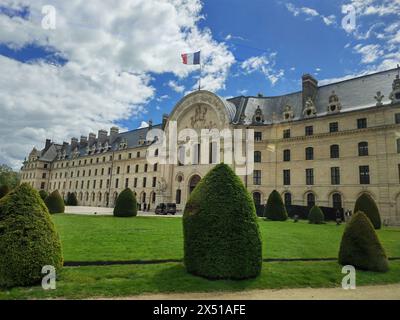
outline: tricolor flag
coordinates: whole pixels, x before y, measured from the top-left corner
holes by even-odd
[[[186,53],[181,55],[183,63],[183,64],[190,65],[200,65],[200,51],[193,53]]]

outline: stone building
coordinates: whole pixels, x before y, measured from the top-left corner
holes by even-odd
[[[198,182],[219,159],[224,160],[222,144],[210,145],[210,162],[204,164],[194,161],[190,164],[149,164],[147,157],[150,145],[156,159],[160,150],[153,148],[158,139],[146,139],[150,129],[160,129],[168,133],[172,121],[176,121],[178,133],[185,129],[200,130],[204,128],[231,129],[254,129],[254,171],[249,175],[242,176],[243,181],[252,194],[256,204],[264,203],[272,189],[278,190],[287,204],[310,205],[315,203],[321,206],[338,207],[352,210],[356,199],[362,193],[368,193],[376,200],[385,221],[391,224],[400,223],[400,81],[398,68],[386,71],[318,87],[318,81],[310,75],[302,76],[302,91],[274,97],[239,97],[224,99],[208,91],[196,91],[183,98],[173,109],[169,115],[164,115],[162,124],[121,133],[115,126],[108,132],[101,129],[97,134],[91,133],[88,137],[74,138],[68,143],[58,144],[47,140],[43,150],[33,149],[22,168],[22,181],[32,184],[35,188],[50,191],[57,189],[65,196],[70,192],[75,192],[81,205],[96,206],[112,206],[118,193],[128,186],[133,189],[142,208],[152,209],[160,202],[172,202],[182,209],[190,193]],[[195,145],[191,156],[199,158],[203,145]],[[178,151],[185,142],[177,139]]]

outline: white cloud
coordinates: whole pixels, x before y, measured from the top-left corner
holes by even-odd
[[[140,129],[149,127],[149,123],[148,123],[144,121],[142,121],[140,126],[137,128]]]
[[[307,16],[306,20],[312,20],[312,18],[317,17],[321,18],[324,24],[328,26],[329,26],[336,23],[336,16],[334,15],[325,16],[321,14],[316,10],[312,8],[306,7],[296,7],[294,4],[290,3],[286,3],[285,5],[288,11],[290,12],[296,17],[300,15],[303,15]]]
[[[169,95],[163,95],[159,97],[155,100],[158,102],[161,102],[165,100],[170,98]]]
[[[41,147],[46,137],[59,141],[107,127],[119,121],[146,112],[145,104],[155,96],[155,89],[151,86],[152,75],[170,72],[182,80],[198,69],[183,65],[180,56],[182,52],[202,51],[203,69],[204,78],[211,80],[207,88],[214,91],[224,88],[229,69],[236,60],[225,44],[215,41],[209,29],[199,29],[198,22],[203,18],[201,0],[116,0],[112,1],[54,0],[50,2],[57,10],[57,30],[45,30],[41,28],[41,6],[49,4],[49,0],[2,0],[2,5],[17,8],[26,6],[31,12],[29,20],[0,14],[0,43],[5,43],[12,48],[20,48],[32,43],[56,49],[68,62],[63,66],[56,67],[42,62],[23,64],[0,56],[0,81],[1,145],[0,160],[16,167],[34,145]]]
[[[267,77],[270,82],[272,86],[276,84],[277,81],[281,79],[284,75],[284,69],[275,69],[276,63],[276,57],[277,53],[275,52],[268,55],[255,56],[248,59],[241,63],[241,67],[246,74],[250,74],[256,72],[261,72]]]
[[[354,47],[354,50],[362,56],[361,62],[365,64],[369,64],[375,62],[379,57],[383,56],[384,52],[378,44],[372,45],[363,45],[359,44]]]
[[[172,80],[171,79],[168,83],[168,86],[173,90],[178,93],[182,93],[185,89],[186,88],[182,85],[180,85],[176,82]]]

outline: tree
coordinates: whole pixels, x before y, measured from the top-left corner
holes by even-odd
[[[276,190],[273,190],[269,196],[266,207],[265,208],[264,216],[268,219],[275,221],[285,221],[289,218],[288,217],[287,211],[281,196]]]
[[[45,199],[45,203],[48,209],[51,214],[60,213],[64,213],[65,209],[64,201],[57,190],[55,190]]]
[[[359,211],[355,214],[347,225],[342,238],[339,254],[339,263],[342,265],[351,265],[362,270],[385,272],[389,270],[388,259],[370,220],[364,213]]]
[[[69,206],[76,206],[78,205],[78,201],[75,193],[73,192],[69,192],[67,196],[67,199],[66,204]]]
[[[44,190],[40,190],[39,193],[40,196],[43,201],[45,201],[45,199],[50,195]]]
[[[40,282],[43,276],[41,272],[43,266],[49,265],[54,266],[58,270],[63,266],[63,260],[60,239],[47,209],[38,192],[27,184],[22,184],[0,200],[0,287],[8,287],[34,285]]]
[[[230,167],[224,164],[219,164],[214,167],[198,184],[191,194],[184,211],[183,219],[184,241],[184,262],[187,272],[211,279],[244,279],[258,276],[262,266],[262,244],[253,199],[239,178]]]
[[[325,219],[323,211],[317,206],[315,204],[310,210],[308,217],[309,223],[314,224],[323,224]]]
[[[116,204],[113,213],[115,217],[132,217],[137,216],[137,203],[136,198],[134,194],[130,188],[127,188],[121,192],[118,197],[116,201]]]
[[[14,172],[12,168],[8,166],[3,164],[4,165],[0,165],[0,185],[6,185],[11,189],[13,189],[19,185],[20,181],[20,175],[18,172]]]
[[[354,213],[360,211],[364,212],[371,221],[375,229],[380,229],[381,227],[381,219],[379,211],[377,206],[375,202],[369,194],[365,193],[364,193],[360,195],[355,204]]]
[[[6,195],[10,192],[9,187],[6,185],[1,185],[0,188],[0,199]]]

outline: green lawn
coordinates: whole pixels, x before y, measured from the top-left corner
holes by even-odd
[[[60,274],[57,283],[57,290],[44,291],[39,287],[0,290],[0,299],[33,298],[81,298],[97,296],[125,296],[143,293],[168,292],[180,292],[229,291],[270,288],[307,287],[339,287],[343,276],[340,265],[333,261],[326,262],[264,262],[261,277],[244,281],[210,281],[187,274],[181,263],[168,263],[152,265],[126,265],[64,268]],[[62,239],[65,261],[124,260],[175,259],[182,259],[182,218],[163,218],[141,217],[122,219],[107,217],[57,215],[53,217]],[[260,219],[259,223],[263,239],[264,258],[332,258],[337,256],[340,241],[344,227],[333,224],[319,225],[310,225],[305,222],[296,223],[290,222],[267,222]],[[357,271],[357,285],[394,283],[400,281],[400,260],[390,262],[390,271],[385,274]],[[400,257],[400,228],[385,228],[377,232],[387,252],[389,257]]]

